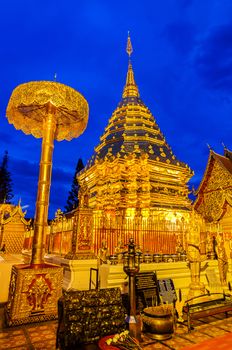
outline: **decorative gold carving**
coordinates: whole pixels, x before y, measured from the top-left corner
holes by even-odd
[[[225,188],[232,186],[232,181],[231,174],[228,173],[218,162],[219,161],[215,161],[211,175],[207,183],[207,190],[206,188],[205,192],[211,191],[214,191],[218,189]]]
[[[57,318],[57,302],[62,292],[63,269],[60,267],[49,265],[43,265],[37,267],[36,269],[32,268],[28,265],[15,265],[12,269],[12,274],[9,292],[9,299],[5,311],[7,324],[10,326],[26,323],[36,322],[51,319]]]
[[[77,242],[77,247],[78,251],[88,250],[92,250],[93,240],[92,234],[93,224],[93,216],[91,211],[87,210],[79,210],[79,216],[78,221],[79,219]]]
[[[52,292],[51,283],[51,279],[50,275],[40,274],[42,275],[37,275],[31,282],[31,283],[28,288],[27,294],[27,298],[29,302],[29,303],[32,307],[32,312],[44,312],[44,306],[47,302],[49,297],[50,297]]]
[[[197,210],[207,221],[212,222],[218,221],[225,213],[225,204],[228,203],[232,206],[232,178],[230,174],[218,163],[215,159],[213,163],[213,168],[211,171],[210,176],[202,193],[199,193],[199,199],[202,198],[199,202],[200,204],[197,202]]]

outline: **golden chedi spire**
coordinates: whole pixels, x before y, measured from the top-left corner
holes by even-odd
[[[106,157],[107,158],[117,157],[122,158],[131,154],[135,154],[137,158],[144,154],[151,160],[160,162],[174,166],[185,168],[187,168],[186,164],[178,160],[173,153],[171,148],[167,143],[163,134],[162,133],[151,112],[141,99],[137,85],[135,82],[134,75],[130,58],[133,51],[129,32],[128,34],[127,45],[126,50],[129,57],[129,65],[127,75],[126,84],[124,88],[122,99],[118,104],[117,109],[114,111],[104,132],[100,139],[100,144],[96,146],[94,155],[88,163],[88,167],[95,162],[96,159],[102,160]]]
[[[131,62],[130,57],[133,51],[133,50],[130,37],[129,32],[128,33],[127,45],[126,50],[127,51],[129,58],[129,62],[127,76],[126,81],[126,85],[124,86],[123,95],[122,97],[124,98],[129,97],[139,97],[139,91],[134,78],[134,74]]]
[[[134,75],[130,58],[133,51],[129,34],[127,42],[127,52],[129,56],[129,64],[126,82],[121,100],[112,114],[92,157],[89,161],[84,171],[78,176],[81,186],[87,185],[90,197],[90,207],[95,208],[133,208],[137,207],[142,208],[151,208],[167,207],[183,210],[189,209],[190,205],[188,194],[187,182],[193,174],[187,164],[178,160],[172,151],[151,112],[140,97],[138,88],[135,82]]]

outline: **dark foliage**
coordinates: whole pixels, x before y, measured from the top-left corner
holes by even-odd
[[[0,203],[11,203],[11,200],[13,197],[12,183],[10,171],[9,173],[8,168],[8,153],[9,152],[5,151],[2,162],[0,166]]]
[[[80,188],[77,178],[77,174],[85,167],[81,158],[79,158],[76,168],[71,187],[71,189],[68,196],[67,203],[65,207],[65,211],[67,212],[71,211],[76,208],[77,208],[79,203],[78,196],[79,186]]]

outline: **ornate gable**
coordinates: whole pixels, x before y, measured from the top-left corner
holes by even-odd
[[[231,159],[217,154],[211,150],[208,161],[204,176],[198,189],[196,193],[197,194],[197,198],[194,204],[194,209],[198,212],[209,222],[216,221],[223,217],[226,211],[227,204],[232,205],[232,174],[230,171],[232,163]]]

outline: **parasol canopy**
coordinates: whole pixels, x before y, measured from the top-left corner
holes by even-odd
[[[14,125],[16,129],[21,130],[26,134],[32,134],[34,137],[39,138],[43,137],[43,129],[48,109],[48,105],[52,105],[55,110],[56,125],[55,138],[57,141],[66,140],[70,141],[72,139],[77,137],[84,132],[87,124],[89,111],[88,104],[84,97],[78,92],[72,88],[61,83],[46,81],[35,81],[18,85],[13,91],[8,104],[6,113],[9,123]]]

